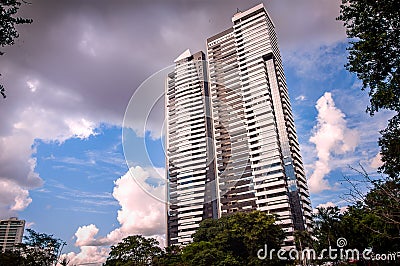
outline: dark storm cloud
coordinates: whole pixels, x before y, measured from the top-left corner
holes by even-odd
[[[146,77],[158,70],[171,64],[174,58],[189,47],[192,51],[205,50],[205,39],[231,26],[230,18],[237,8],[243,10],[255,5],[257,1],[171,1],[85,1],[33,1],[32,4],[24,7],[24,15],[33,19],[33,24],[21,27],[21,38],[15,46],[8,49],[2,65],[19,73],[20,79],[36,78],[41,83],[59,89],[80,99],[75,109],[84,109],[93,115],[101,115],[106,120],[112,119],[114,123],[120,120],[127,102],[133,91]],[[308,0],[310,1],[271,1],[266,3],[278,29],[282,47],[289,46],[307,39],[309,45],[322,39],[330,41],[337,39],[338,25],[333,20],[338,9],[338,1]],[[55,102],[53,94],[43,90],[35,95],[28,95],[31,100],[45,104],[49,108],[59,108],[68,103]],[[15,77],[11,80],[7,75],[4,80],[9,90],[10,102],[17,98],[24,104],[21,99],[26,92],[15,85]]]

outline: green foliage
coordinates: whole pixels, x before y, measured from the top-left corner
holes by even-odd
[[[182,260],[189,265],[241,265],[234,257],[231,252],[226,253],[216,247],[214,243],[203,241],[199,241],[201,242],[196,242],[192,243],[184,248],[182,255]],[[229,260],[231,264],[227,264]]]
[[[352,248],[356,248],[361,251],[368,247],[372,247],[369,238],[371,231],[367,228],[369,223],[374,220],[375,216],[365,211],[365,206],[359,202],[358,204],[349,207],[347,211],[344,213],[341,219],[341,233],[340,237],[344,237],[348,242],[348,247]]]
[[[27,19],[19,17],[15,17],[21,5],[21,2],[17,0],[0,0],[0,46],[3,47],[13,45],[15,41],[15,39],[19,37],[19,35],[15,27],[17,24],[21,24],[32,23],[32,19]],[[0,93],[5,99],[6,97],[4,86],[0,84]],[[0,51],[0,55],[4,55],[4,52]]]
[[[342,0],[340,15],[337,19],[343,21],[346,28],[347,35],[351,40],[348,49],[349,53],[348,60],[346,67],[351,72],[356,73],[358,78],[363,82],[363,89],[369,88],[370,105],[366,110],[372,115],[381,109],[391,110],[397,113],[390,121],[388,127],[380,132],[382,136],[379,140],[379,144],[381,148],[382,160],[384,164],[379,170],[393,178],[400,178],[400,82],[400,5],[398,0],[387,0],[383,1],[369,0]]]
[[[104,265],[109,266],[117,266],[140,265],[152,265],[153,261],[156,257],[161,256],[161,249],[157,240],[153,238],[146,238],[142,236],[138,235],[133,235],[125,238],[120,242],[116,245],[112,246],[108,257]]]
[[[176,245],[171,245],[173,246],[166,247],[164,251],[159,256],[154,259],[153,260],[153,265],[157,265],[161,266],[166,265],[173,265],[177,266],[180,265],[184,265],[182,259],[181,252],[182,248],[180,246]]]
[[[217,220],[213,219],[205,220],[201,223],[199,228],[193,236],[193,242],[184,248],[182,252],[182,258],[183,262],[189,265],[279,265],[280,261],[276,260],[262,260],[258,259],[257,254],[258,250],[262,249],[267,245],[268,249],[279,249],[284,238],[284,233],[281,227],[275,223],[275,217],[259,211],[254,211],[249,213],[239,212],[232,215],[224,216]]]

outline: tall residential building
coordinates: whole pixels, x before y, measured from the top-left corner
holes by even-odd
[[[196,142],[211,146],[206,152],[214,152],[203,171],[207,170],[211,179],[201,176],[205,180],[213,180],[212,185],[206,186],[207,182],[198,183],[198,190],[215,190],[216,200],[211,202],[205,199],[197,202],[199,209],[201,204],[216,206],[216,216],[212,208],[212,215],[217,217],[239,211],[259,210],[278,215],[280,223],[286,232],[285,246],[290,247],[294,244],[293,230],[306,230],[311,222],[311,207],[306,180],[294,123],[274,25],[264,6],[260,4],[246,11],[237,13],[231,18],[234,26],[206,40],[209,72],[208,78],[204,78],[204,93],[210,93],[203,105],[202,121],[207,124],[208,113],[212,116],[211,126],[204,127],[202,132],[203,140],[196,138]],[[190,207],[172,212],[173,205],[182,206],[186,204],[186,198],[178,198],[176,202],[172,200],[174,195],[170,189],[169,221],[175,214],[177,227],[177,242],[171,241],[170,234],[174,229],[168,224],[168,235],[169,243],[186,243],[190,238],[187,234],[183,242],[179,236],[184,230],[180,225],[192,221],[191,232],[198,226],[199,218]],[[167,149],[170,159],[175,150],[184,144],[179,142],[174,143],[168,142]],[[170,188],[174,186],[174,180],[171,176],[171,160],[167,165]],[[190,166],[197,158],[187,154],[185,161]],[[176,101],[167,95],[166,106]],[[192,82],[186,79],[179,86],[188,86]],[[178,170],[174,176],[186,176]],[[178,188],[173,191],[178,194],[184,191]],[[168,127],[166,135],[174,135]],[[176,87],[169,82],[168,89]],[[188,69],[183,76],[191,73]],[[184,181],[178,177],[178,183]],[[190,119],[183,122],[190,124]],[[171,115],[168,109],[167,118]],[[168,81],[174,80],[169,76]]]
[[[167,131],[166,140],[167,151],[166,166],[168,178],[168,189],[167,193],[169,202],[167,219],[168,229],[168,244],[185,244],[191,241],[191,236],[195,231],[202,220],[208,218],[217,218],[217,209],[215,191],[212,187],[215,183],[215,174],[213,154],[214,146],[212,142],[212,124],[208,96],[207,67],[204,52],[199,52],[192,55],[188,49],[175,60],[175,70],[168,75],[165,94],[166,104]]]
[[[7,220],[0,220],[0,252],[7,250],[12,250],[16,244],[22,243],[22,239],[24,231],[25,224],[25,220],[19,220],[15,217],[13,217]]]

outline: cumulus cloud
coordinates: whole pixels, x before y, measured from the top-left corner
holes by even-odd
[[[115,186],[113,192],[113,197],[117,200],[121,207],[118,211],[117,219],[120,226],[103,237],[97,236],[99,230],[96,225],[92,224],[79,227],[75,234],[76,240],[75,245],[81,249],[79,253],[71,252],[65,255],[74,263],[103,262],[107,256],[108,252],[107,246],[115,244],[130,235],[139,234],[144,236],[156,238],[160,243],[161,248],[165,245],[165,230],[166,226],[165,211],[165,185],[155,186],[151,184],[163,184],[162,172],[163,174],[165,169],[145,168],[138,166],[129,169],[127,173],[114,182]],[[149,178],[154,181],[149,183]],[[153,182],[158,179],[160,182]]]
[[[76,238],[76,245],[79,246],[87,246],[92,244],[95,239],[95,237],[97,234],[99,230],[94,224],[89,224],[91,225],[83,226],[79,227],[75,234]]]
[[[28,190],[22,188],[17,184],[12,181],[8,180],[0,180],[0,196],[1,194],[0,203],[0,218],[3,219],[8,218],[17,212],[22,210],[30,204],[32,200],[29,196]]]
[[[165,230],[165,211],[164,198],[165,186],[158,186],[154,187],[145,181],[152,177],[160,180],[159,172],[150,168],[144,168],[137,166],[129,169],[131,170],[115,182],[115,187],[113,193],[114,198],[118,201],[122,208],[118,212],[118,220],[122,226],[119,231],[120,231],[124,234],[129,232],[134,234],[153,235],[163,234]]]
[[[335,106],[331,93],[325,91],[325,94],[317,101],[316,108],[318,112],[317,123],[313,130],[313,134],[310,138],[309,141],[315,145],[317,160],[313,166],[313,172],[308,180],[309,188],[312,193],[317,193],[331,188],[327,176],[334,167],[331,162],[331,159],[337,155],[342,155],[354,150],[356,148],[359,138],[359,134],[356,130],[348,128],[344,113]]]
[[[69,263],[69,265],[79,265],[85,263],[85,264],[96,265],[102,265],[105,261],[107,257],[110,250],[110,249],[106,247],[90,246],[82,246],[79,253],[71,252],[70,252],[66,254],[62,254],[60,258],[62,261],[65,257]]]

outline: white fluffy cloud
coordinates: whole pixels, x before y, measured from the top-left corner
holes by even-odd
[[[139,166],[136,166],[115,182],[115,186],[113,195],[118,201],[122,208],[118,212],[118,221],[122,226],[114,232],[110,233],[109,237],[113,238],[113,235],[142,234],[147,236],[163,234],[165,230],[165,208],[164,201],[158,200],[165,197],[163,196],[165,188],[164,186],[153,187],[144,181],[151,177],[160,179],[158,172],[150,168],[145,169]]]
[[[99,230],[94,224],[89,224],[91,225],[83,226],[79,227],[75,234],[76,238],[76,245],[79,246],[88,246],[92,244],[95,240],[95,236],[96,236]]]
[[[79,265],[83,263],[89,264],[92,265],[102,265],[102,264],[106,259],[108,255],[110,249],[105,247],[91,246],[82,246],[79,253],[71,252],[61,255],[61,260],[66,257],[68,262],[69,260],[69,265]]]
[[[70,252],[64,255],[74,263],[103,262],[106,258],[109,250],[103,246],[114,245],[129,235],[139,234],[144,236],[156,238],[162,247],[165,245],[165,206],[164,197],[165,185],[153,186],[148,183],[149,178],[159,180],[162,184],[162,177],[163,169],[147,168],[138,166],[130,168],[127,173],[115,181],[115,185],[113,193],[114,198],[118,201],[121,207],[118,213],[117,219],[120,223],[120,227],[110,232],[104,237],[96,237],[100,230],[93,224],[79,227],[75,234],[76,238],[75,245],[81,248],[79,253]]]
[[[310,192],[317,193],[331,188],[328,180],[326,177],[334,167],[331,162],[331,159],[336,155],[342,155],[354,150],[357,145],[359,138],[359,134],[356,130],[350,129],[347,126],[344,113],[335,106],[331,93],[327,92],[317,101],[316,107],[318,112],[317,124],[314,128],[313,134],[310,138],[309,141],[315,145],[317,156],[317,160],[313,166],[313,172],[308,181]]]

